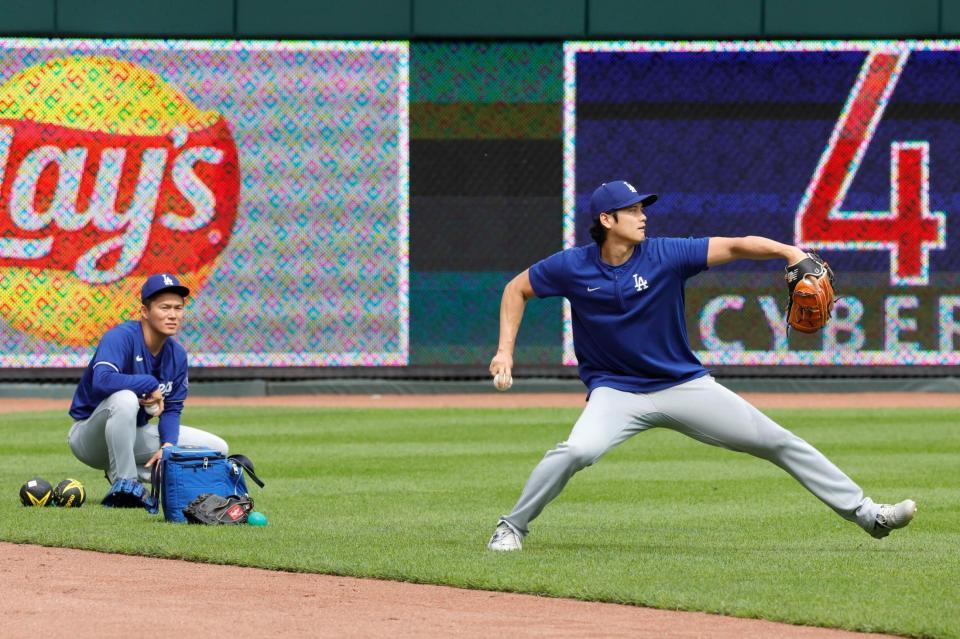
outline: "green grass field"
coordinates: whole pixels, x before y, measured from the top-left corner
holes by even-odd
[[[498,516],[511,508],[527,475],[546,450],[565,438],[579,411],[567,409],[414,410],[188,409],[184,422],[224,435],[233,450],[250,456],[268,485],[262,491],[251,484],[258,508],[271,518],[268,528],[171,525],[142,511],[106,509],[96,505],[108,487],[101,473],[76,462],[66,445],[67,417],[57,413],[3,415],[1,424],[0,539],[288,570],[371,577],[623,603],[916,636],[960,637],[960,418],[952,410],[769,411],[774,418],[821,449],[880,502],[914,498],[920,507],[913,525],[879,542],[835,515],[783,472],[764,461],[699,444],[670,431],[655,430],[636,437],[572,479],[565,492],[534,522],[522,553],[491,554],[484,547]],[[88,486],[88,505],[78,510],[21,508],[17,495],[20,484],[36,474],[56,483],[69,475]]]

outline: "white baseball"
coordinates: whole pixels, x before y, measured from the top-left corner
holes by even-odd
[[[513,383],[512,376],[508,374],[504,373],[498,373],[494,378],[493,382],[495,387],[498,391],[506,391],[511,388]]]
[[[143,406],[146,413],[152,416],[156,416],[159,412],[160,407],[159,404],[151,404]]]

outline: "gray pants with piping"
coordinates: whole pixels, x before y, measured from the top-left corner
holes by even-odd
[[[143,466],[160,447],[158,427],[155,421],[138,428],[135,422],[140,405],[135,392],[126,390],[115,393],[104,400],[87,419],[74,423],[69,432],[68,443],[76,458],[90,467],[106,471],[108,480],[112,483],[119,479],[138,479],[149,482],[151,470]],[[178,445],[210,447],[227,455],[228,447],[223,439],[205,431],[181,425]]]
[[[624,392],[604,387],[595,390],[567,440],[548,452],[532,472],[513,511],[501,519],[522,535],[527,535],[529,522],[536,518],[547,504],[559,494],[574,473],[596,462],[606,453],[634,435],[655,427],[669,428],[702,442],[735,451],[748,453],[776,464],[842,517],[869,531],[874,526],[878,505],[864,495],[860,487],[810,444],[777,424],[743,399],[719,384],[709,375],[667,389],[647,394]]]

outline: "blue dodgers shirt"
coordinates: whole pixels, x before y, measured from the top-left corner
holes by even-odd
[[[158,356],[153,356],[145,344],[140,321],[129,321],[115,327],[104,334],[77,387],[69,412],[70,416],[78,421],[87,419],[104,399],[121,390],[130,390],[142,398],[160,388],[164,396],[164,410],[160,417],[158,427],[161,443],[178,443],[181,414],[188,390],[187,354],[184,348],[172,338],[167,338]],[[151,417],[141,408],[137,416],[137,427],[144,426]]]
[[[684,287],[686,279],[706,269],[709,238],[649,238],[637,245],[627,263],[614,267],[603,262],[597,244],[564,250],[537,263],[529,269],[530,282],[537,297],[564,296],[571,302],[574,345],[580,376],[590,392],[602,386],[629,392],[651,392],[671,387],[708,373],[690,349],[686,328]]]

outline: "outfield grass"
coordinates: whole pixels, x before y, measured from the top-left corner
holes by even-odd
[[[108,510],[95,505],[108,487],[101,473],[76,462],[66,444],[67,418],[55,413],[3,415],[1,423],[0,539],[298,571],[362,576],[634,604],[916,636],[960,637],[960,416],[953,410],[769,411],[774,418],[821,449],[880,502],[912,497],[920,504],[916,521],[880,542],[836,516],[782,471],[763,461],[696,443],[670,431],[655,430],[636,437],[573,479],[564,493],[533,524],[522,553],[491,554],[484,547],[498,516],[511,508],[526,477],[546,449],[565,438],[578,412],[570,409],[410,410],[215,409],[189,408],[184,421],[225,436],[234,451],[250,455],[268,486],[262,490],[251,485],[258,508],[271,518],[268,528],[169,525],[141,511]],[[85,482],[91,503],[79,510],[23,508],[16,497],[20,484],[36,474],[54,483],[69,476]]]

